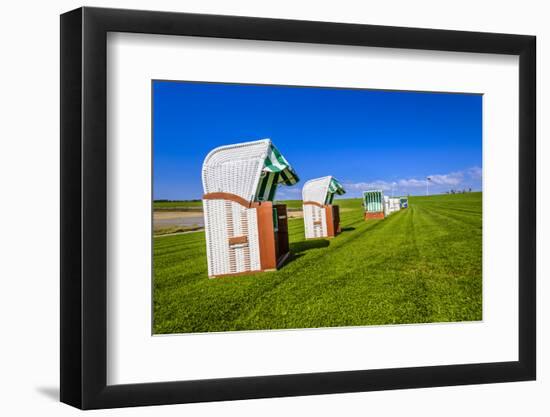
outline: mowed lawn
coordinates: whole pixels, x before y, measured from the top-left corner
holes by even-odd
[[[204,232],[154,238],[154,334],[175,333],[377,325],[482,320],[482,193],[410,198],[410,208],[395,213],[383,220],[364,221],[360,199],[336,200],[341,208],[342,234],[333,239],[304,240],[303,219],[290,219],[289,226],[292,259],[280,271],[214,279],[208,279]]]

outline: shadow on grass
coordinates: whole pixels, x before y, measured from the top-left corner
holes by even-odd
[[[311,240],[296,242],[290,244],[290,251],[292,255],[297,255],[309,250],[323,248],[328,247],[330,243],[327,239],[316,239],[315,240]]]
[[[329,246],[330,242],[326,239],[318,238],[320,239],[309,240],[297,242],[290,243],[290,254],[288,258],[281,268],[284,268],[290,264],[304,255],[307,250],[317,249],[324,248]]]
[[[343,227],[345,228],[341,228],[341,232],[346,232],[356,230],[356,228],[354,227]]]

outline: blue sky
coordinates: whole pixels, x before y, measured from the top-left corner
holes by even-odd
[[[306,180],[332,174],[343,183],[347,191],[346,197],[359,196],[364,189],[383,188],[387,194],[402,194],[421,195],[426,193],[426,177],[431,176],[430,193],[442,193],[452,188],[481,190],[482,144],[482,95],[325,88],[153,81],[153,163],[154,199],[200,199],[202,194],[201,173],[202,162],[209,151],[218,146],[269,137],[298,173],[301,181],[294,187],[279,187],[277,199],[301,199],[301,186]]]

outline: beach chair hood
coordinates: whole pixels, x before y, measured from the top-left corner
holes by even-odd
[[[304,202],[314,202],[321,205],[332,204],[335,195],[343,195],[346,191],[340,182],[332,176],[328,176],[310,180],[305,183],[302,192],[302,197]]]
[[[295,185],[299,180],[298,176],[286,159],[269,139],[260,140],[218,147],[210,152],[204,160],[202,172],[202,181],[205,194],[214,193],[228,193],[236,195],[250,202],[273,201],[275,197],[275,193],[278,185]]]

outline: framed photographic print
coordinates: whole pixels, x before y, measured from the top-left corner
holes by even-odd
[[[530,36],[145,11],[82,8],[61,15],[61,402],[86,409],[532,380],[536,376],[535,257],[536,234],[535,141],[535,38]]]

